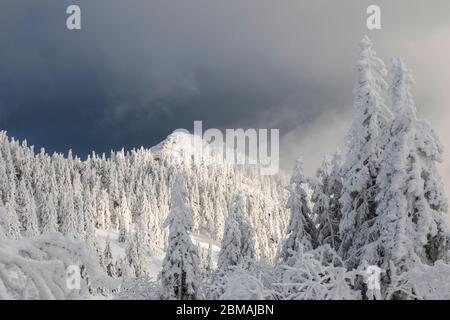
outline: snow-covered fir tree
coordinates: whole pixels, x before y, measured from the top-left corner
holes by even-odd
[[[3,217],[1,222],[5,235],[10,239],[14,239],[16,240],[21,238],[21,226],[15,210],[15,205],[14,197],[12,197],[9,202],[5,203],[7,204],[3,206]],[[0,206],[2,206],[2,201],[0,201]]]
[[[112,277],[112,278],[116,277],[116,271],[112,253],[111,248],[110,238],[108,237],[106,241],[106,243],[102,258],[102,263],[108,276]]]
[[[376,214],[377,178],[380,166],[382,147],[380,140],[383,131],[391,116],[382,96],[382,92],[388,87],[384,78],[387,72],[383,61],[377,57],[370,39],[366,36],[360,43],[359,59],[356,65],[358,77],[354,91],[355,96],[354,103],[357,110],[357,115],[347,136],[348,152],[343,168],[343,189],[341,200],[343,216],[339,228],[342,241],[340,253],[347,262],[349,267],[356,267],[359,263],[363,248],[368,242],[367,235],[375,220]]]
[[[213,246],[211,240],[208,245],[208,247],[205,264],[205,268],[206,272],[211,272],[213,269]]]
[[[192,242],[190,235],[193,224],[191,209],[187,205],[187,194],[184,178],[180,173],[175,179],[172,191],[170,210],[164,225],[169,228],[169,232],[167,248],[160,275],[162,290],[162,294],[165,299],[194,300],[201,298],[201,281],[200,277],[201,273],[200,267],[199,254],[196,247]]]
[[[54,193],[47,193],[43,196],[43,200],[40,206],[39,210],[39,214],[41,229],[42,233],[47,233],[56,232],[58,228],[57,221],[58,217],[57,216],[57,207],[55,202]]]
[[[241,193],[238,192],[234,194],[231,205],[231,209],[225,222],[224,235],[222,239],[221,248],[218,259],[218,270],[222,272],[228,271],[230,267],[239,265],[247,268],[255,258],[254,238],[254,234],[252,226],[244,210],[244,201]]]
[[[0,240],[4,240],[7,239],[7,235],[5,229],[5,225],[6,215],[7,213],[5,207],[4,207],[2,202],[0,202]]]
[[[146,273],[145,257],[145,253],[142,249],[142,244],[139,243],[137,233],[131,232],[127,234],[125,244],[125,251],[127,266],[128,267],[127,272],[133,277],[143,277]]]
[[[341,242],[339,234],[339,226],[342,216],[340,203],[340,199],[342,192],[342,174],[341,176],[342,157],[338,151],[331,157],[327,157],[322,164],[316,173],[316,177],[311,183],[313,190],[312,200],[313,204],[313,212],[316,219],[315,223],[317,227],[317,243],[330,245],[334,250],[338,250]]]
[[[279,255],[279,263],[289,264],[293,263],[292,259],[299,251],[300,246],[306,250],[311,250],[317,246],[317,231],[313,221],[311,209],[308,203],[308,195],[305,189],[307,180],[303,173],[303,163],[301,159],[297,159],[294,166],[289,188],[290,194],[287,204],[287,208],[289,208],[291,213],[289,224],[287,231],[288,234],[282,245]]]
[[[61,210],[62,214],[60,228],[60,232],[64,235],[73,237],[77,237],[79,236],[78,232],[77,219],[72,195],[70,191],[66,191],[62,194],[61,205]]]
[[[376,222],[367,236],[370,242],[365,249],[363,258],[371,264],[375,264],[388,271],[384,278],[385,286],[389,285],[393,266],[397,274],[406,272],[419,263],[430,265],[434,264],[438,260],[444,260],[449,262],[450,238],[450,233],[445,221],[445,214],[448,208],[448,203],[444,191],[443,184],[437,169],[437,163],[441,161],[443,149],[435,133],[428,123],[417,118],[416,107],[412,96],[411,89],[413,78],[409,70],[399,57],[393,60],[393,82],[391,86],[392,102],[392,110],[395,117],[385,134],[386,144],[382,157],[382,163],[377,181],[379,192],[376,200],[378,204]],[[398,294],[404,296],[404,292]]]
[[[36,213],[36,205],[35,200],[28,187],[24,179],[19,182],[18,195],[16,201],[16,211],[18,215],[21,226],[21,231],[23,236],[26,237],[34,236],[39,234],[38,223]]]

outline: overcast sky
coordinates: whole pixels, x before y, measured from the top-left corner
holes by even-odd
[[[5,130],[11,135],[52,151],[66,152],[69,147],[83,157],[92,150],[103,152],[113,149],[154,145],[178,127],[192,130],[193,120],[203,120],[204,127],[227,128],[279,128],[282,139],[282,165],[289,170],[294,159],[300,155],[304,158],[307,173],[312,174],[325,154],[343,146],[343,139],[355,111],[352,106],[352,91],[355,79],[353,68],[357,55],[358,42],[366,33],[372,39],[379,55],[388,64],[393,56],[401,55],[413,70],[417,82],[414,93],[420,114],[434,125],[450,151],[450,130],[447,124],[450,114],[450,0],[349,1],[253,0],[120,0],[73,1],[57,0],[2,0],[0,6],[0,128]],[[79,4],[82,11],[82,31],[68,31],[65,26],[66,7],[71,4]],[[368,31],[365,25],[366,7],[376,3],[382,8],[382,31]],[[449,154],[442,171],[447,181],[450,176]]]

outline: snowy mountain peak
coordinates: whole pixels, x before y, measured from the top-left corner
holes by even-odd
[[[192,161],[193,157],[196,155],[200,156],[204,151],[204,147],[209,147],[204,142],[201,137],[185,132],[178,131],[174,131],[165,139],[157,145],[151,148],[151,151],[155,158],[163,158],[168,160],[177,164],[185,163]]]
[[[216,164],[221,165],[226,163],[231,164],[231,162],[228,162],[224,156],[224,148],[219,148],[210,144],[200,136],[180,131],[173,131],[167,138],[157,145],[151,148],[151,151],[155,158],[163,158],[175,164],[190,164],[193,162],[197,164],[207,164],[205,165]]]
[[[168,136],[161,142],[155,146],[151,148],[152,153],[157,156],[161,156],[164,154],[180,154],[178,155],[187,154],[194,154],[194,139],[201,140],[201,138],[185,132],[175,131]]]

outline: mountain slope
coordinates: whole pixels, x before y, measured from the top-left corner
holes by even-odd
[[[170,205],[170,189],[175,172],[183,172],[186,178],[189,202],[194,218],[194,232],[208,234],[215,242],[221,239],[230,201],[234,192],[242,191],[246,200],[246,211],[255,230],[257,255],[262,260],[273,261],[287,224],[287,212],[284,206],[286,200],[285,179],[282,175],[262,176],[256,166],[236,165],[220,161],[215,150],[204,144],[203,152],[208,160],[201,162],[188,161],[196,151],[191,147],[194,136],[177,132],[170,135],[161,143],[150,149],[141,148],[130,152],[112,152],[109,157],[93,154],[83,161],[69,153],[67,157],[60,154],[48,155],[42,150],[37,155],[33,148],[7,137],[6,133],[0,133],[0,172],[6,172],[0,179],[1,200],[20,222],[20,232],[16,232],[15,238],[54,229],[92,243],[90,247],[96,247],[92,235],[92,227],[120,232],[122,241],[142,223],[149,248],[164,248],[166,233],[163,224]]]

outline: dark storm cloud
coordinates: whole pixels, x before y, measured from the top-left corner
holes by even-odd
[[[28,138],[32,143],[46,146],[51,150],[64,151],[70,146],[78,153],[85,154],[92,149],[103,151],[112,148],[152,145],[176,128],[182,127],[191,128],[194,119],[203,120],[205,125],[222,128],[240,126],[250,127],[275,125],[287,129],[320,113],[321,109],[333,102],[335,95],[323,95],[325,91],[339,93],[338,89],[311,70],[310,65],[303,57],[311,57],[311,38],[294,18],[287,5],[276,6],[274,2],[200,1],[74,1],[82,7],[82,31],[68,31],[65,27],[65,8],[73,2],[60,0],[32,2],[19,0],[2,2],[0,12],[0,36],[2,41],[0,55],[0,90],[1,127],[21,138]],[[283,15],[288,13],[290,21],[283,21]]]
[[[294,157],[303,154],[309,174],[326,152],[330,152],[341,142],[352,113],[353,64],[356,57],[358,40],[366,33],[374,40],[377,50],[384,59],[399,54],[410,58],[423,39],[449,25],[448,14],[450,6],[448,1],[375,1],[382,7],[383,31],[368,32],[365,26],[365,9],[374,1],[229,0],[136,0],[132,1],[106,0],[73,1],[59,0],[4,0],[0,5],[0,128],[8,130],[10,134],[55,151],[65,151],[71,146],[77,154],[85,155],[93,149],[100,152],[112,149],[154,145],[176,128],[192,129],[193,120],[204,120],[204,127],[232,128],[239,127],[279,128],[283,139],[282,150],[285,167],[289,167]],[[66,7],[70,4],[79,4],[82,10],[82,31],[68,31],[65,27]],[[425,66],[430,63],[415,59],[416,67]],[[427,101],[429,95],[420,95],[418,101]]]

